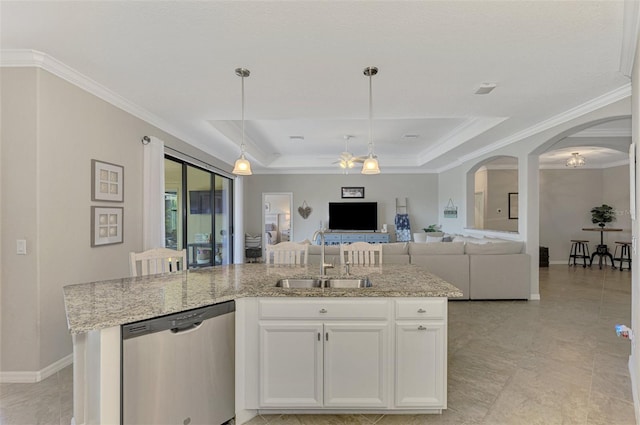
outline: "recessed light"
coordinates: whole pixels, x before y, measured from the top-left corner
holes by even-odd
[[[289,139],[294,141],[297,140],[304,140],[304,136],[300,135],[292,135],[288,137],[291,138]]]
[[[494,90],[497,86],[497,85],[498,84],[494,83],[484,82],[486,83],[482,83],[476,91],[475,94],[477,94],[482,95],[487,94]]]

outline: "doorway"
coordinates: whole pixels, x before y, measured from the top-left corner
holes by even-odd
[[[285,242],[293,240],[293,223],[291,214],[293,207],[293,192],[266,192],[262,194],[263,215],[262,216],[263,242],[263,250],[269,245],[273,245],[281,242]]]

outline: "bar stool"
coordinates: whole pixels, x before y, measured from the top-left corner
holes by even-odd
[[[573,266],[577,265],[576,260],[581,258],[583,261],[583,268],[586,268],[587,262],[590,258],[588,246],[588,240],[571,240],[572,245],[571,246],[569,260],[568,265],[572,265],[571,262],[573,258]]]
[[[631,257],[630,252],[631,242],[619,241],[615,241],[616,246],[614,252],[614,260],[619,260],[619,268],[621,272],[623,269],[623,263],[626,262],[628,263],[628,269],[631,270]],[[618,251],[619,247],[621,250],[619,258],[618,255]]]

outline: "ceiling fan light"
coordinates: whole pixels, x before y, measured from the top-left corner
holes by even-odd
[[[364,161],[362,170],[362,174],[370,175],[374,174],[378,174],[381,172],[380,171],[377,159],[372,156],[374,155],[369,155],[369,157]]]
[[[238,175],[252,175],[252,172],[250,163],[245,157],[244,153],[242,153],[240,157],[235,161],[234,169],[233,169],[232,173]]]

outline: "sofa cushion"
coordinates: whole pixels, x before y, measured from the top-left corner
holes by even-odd
[[[339,255],[340,253],[340,249],[339,245],[326,245],[325,248],[325,257],[329,255]],[[319,245],[310,245],[308,249],[308,254],[311,255],[320,255],[321,253],[321,246]]]
[[[465,253],[472,255],[488,255],[497,254],[501,255],[512,254],[518,254],[522,252],[523,246],[523,242],[519,241],[502,241],[498,242],[488,242],[481,244],[468,243],[465,247]]]
[[[433,242],[431,243],[422,244],[414,243],[410,243],[409,248],[409,252],[411,256],[418,255],[457,255],[464,254],[464,242]]]
[[[477,244],[484,244],[489,242],[489,241],[483,238],[478,238],[470,236],[467,236],[457,235],[453,238],[453,242],[461,242]]]
[[[390,255],[407,255],[409,252],[409,244],[405,242],[398,242],[396,243],[387,243],[382,245],[383,256]]]

